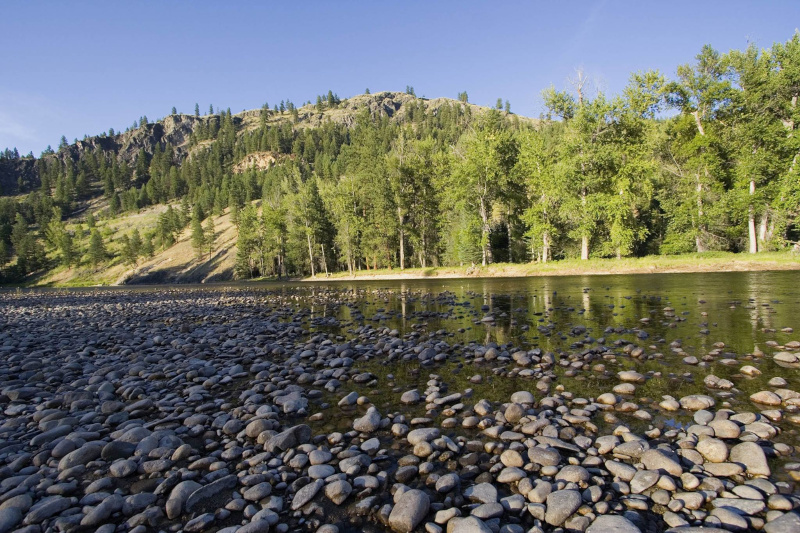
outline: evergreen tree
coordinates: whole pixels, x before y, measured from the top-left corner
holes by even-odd
[[[137,264],[138,257],[132,246],[130,237],[126,233],[120,238],[121,250],[121,255],[123,262],[127,265],[133,266]]]
[[[258,227],[256,210],[252,204],[248,204],[239,214],[237,249],[235,267],[235,273],[238,278],[248,279],[253,277],[258,259]]]
[[[29,231],[28,223],[20,213],[17,213],[11,235],[10,239],[17,256],[17,267],[22,274],[26,275],[37,270],[43,266],[45,259],[45,255],[44,248],[37,238],[35,234]]]
[[[195,207],[194,213],[191,219],[191,242],[197,256],[201,258],[206,248],[206,235],[203,227],[201,218],[202,216],[201,212],[198,207]]]
[[[131,235],[130,242],[132,252],[136,255],[137,259],[142,253],[143,243],[140,233],[138,229],[134,229]]]
[[[145,235],[145,236],[142,242],[141,250],[141,254],[145,257],[153,257],[155,250],[153,243],[153,235],[149,233]]]
[[[94,268],[97,268],[99,264],[105,261],[107,257],[107,253],[103,239],[99,231],[96,228],[91,231],[89,248],[88,251],[89,260]]]
[[[214,221],[212,216],[209,216],[203,229],[204,233],[204,238],[207,251],[209,254],[213,254],[216,243],[216,230]]]
[[[9,252],[8,247],[5,240],[0,239],[0,272],[2,272],[3,268],[8,263],[10,256]]]

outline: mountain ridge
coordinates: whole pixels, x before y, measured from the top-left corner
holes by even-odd
[[[156,145],[172,146],[175,156],[178,165],[191,154],[190,139],[197,131],[199,126],[209,127],[212,122],[220,119],[221,113],[200,115],[176,113],[127,131],[110,135],[103,133],[83,138],[67,145],[50,154],[43,154],[39,157],[8,160],[0,160],[0,196],[12,196],[29,192],[42,186],[36,161],[58,160],[63,163],[67,159],[77,162],[85,152],[97,150],[115,154],[118,161],[134,165],[142,149],[149,156],[153,155]],[[254,131],[264,123],[271,125],[289,123],[298,130],[320,127],[327,121],[352,127],[358,113],[367,108],[373,118],[384,115],[393,120],[402,120],[407,115],[408,103],[424,102],[426,110],[436,112],[444,105],[458,104],[476,114],[482,114],[494,109],[446,97],[426,98],[392,90],[357,95],[340,101],[335,107],[318,111],[315,105],[307,103],[297,109],[297,119],[288,111],[281,113],[269,109],[267,119],[263,121],[263,109],[249,109],[231,115],[238,136]],[[537,123],[538,119],[514,114],[510,115],[529,124]]]

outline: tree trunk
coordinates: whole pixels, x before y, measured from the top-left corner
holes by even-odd
[[[512,236],[511,219],[511,213],[509,208],[507,219],[506,228],[507,226],[508,250],[508,263],[514,263],[513,256]]]
[[[427,264],[427,260],[426,253],[427,246],[426,233],[424,228],[423,230],[421,240],[420,260],[420,264],[422,268],[426,268]]]
[[[705,231],[705,226],[702,220],[704,216],[704,210],[702,196],[702,185],[699,174],[697,176],[697,184],[696,188],[697,192],[697,197],[696,204],[697,202],[698,219],[696,241],[696,247],[698,254],[707,251],[705,244],[702,239],[703,234]]]
[[[285,252],[282,238],[280,243],[279,266],[280,277],[286,277],[285,262]]]
[[[581,238],[581,260],[589,260],[589,234],[584,233]],[[581,192],[581,201],[584,211],[587,201],[587,195],[585,187]]]
[[[759,221],[758,236],[758,251],[766,251],[767,231],[769,219],[769,212],[766,208]]]
[[[700,111],[695,111],[691,114],[694,116],[697,128],[700,135],[703,136],[705,135],[704,128],[700,119],[699,112]]]
[[[541,263],[547,263],[550,253],[550,237],[548,232],[544,232],[542,237],[543,241],[542,246]]]
[[[325,252],[324,244],[321,244],[321,248],[322,254],[323,265],[326,275],[326,277],[329,277],[329,273],[328,270],[326,257]]]
[[[405,265],[405,260],[404,237],[404,230],[401,225],[399,233],[400,243],[399,251],[399,255],[400,269],[404,271]]]
[[[405,238],[404,223],[404,217],[401,210],[399,206],[397,208],[397,212],[399,227],[399,265],[401,270],[404,270],[405,266],[405,251],[404,242]]]
[[[773,240],[775,228],[775,218],[773,217],[769,222],[769,228],[765,235],[765,242],[769,242]]]
[[[755,215],[752,203],[752,198],[755,192],[755,180],[750,180],[749,192],[751,199],[748,209],[748,226],[749,248],[749,253],[758,253],[758,248],[755,223]]]
[[[315,277],[315,271],[313,251],[310,233],[307,233],[307,239],[309,255],[310,259],[311,271],[312,277]]]
[[[489,240],[489,236],[490,228],[489,224],[487,206],[485,205],[485,201],[483,197],[480,198],[480,214],[482,222],[482,237],[481,241],[482,245],[482,267],[492,262],[492,257],[491,248]]]

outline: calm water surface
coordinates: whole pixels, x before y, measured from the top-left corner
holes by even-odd
[[[759,406],[749,401],[750,393],[772,389],[766,383],[776,375],[787,379],[789,389],[800,391],[800,369],[776,365],[771,356],[785,343],[800,339],[800,274],[793,272],[739,272],[727,273],[670,274],[393,281],[344,281],[282,286],[278,289],[286,300],[300,303],[309,309],[308,327],[353,340],[364,325],[398,330],[401,335],[418,332],[419,340],[461,345],[494,343],[500,352],[537,349],[564,357],[602,345],[619,355],[612,361],[592,361],[606,364],[606,374],[585,370],[572,377],[565,376],[566,367],[557,367],[558,383],[577,396],[595,397],[619,383],[615,373],[630,368],[650,377],[629,400],[654,413],[655,419],[647,424],[621,414],[620,419],[641,431],[653,425],[687,424],[691,418],[655,410],[663,395],[709,394],[717,398],[717,406],[759,412]],[[414,387],[424,392],[430,373],[440,376],[450,392],[471,392],[474,400],[506,401],[515,390],[534,390],[534,380],[494,374],[498,367],[514,368],[494,361],[481,364],[464,363],[451,357],[447,362],[422,367],[418,361],[389,361],[382,358],[356,364],[379,378],[369,397],[383,412],[396,411],[424,416],[424,405],[411,408],[399,405],[399,393]],[[779,440],[800,446],[797,425],[782,419]],[[725,391],[707,389],[702,380],[710,374],[732,381],[735,388]],[[630,357],[622,348],[629,342],[645,351],[641,358]],[[326,429],[346,429],[350,420],[326,419]],[[742,365],[756,366],[763,374],[752,378],[739,373]],[[347,385],[328,399],[332,404],[349,390]],[[468,379],[479,373],[484,379],[477,385]],[[685,364],[685,357],[696,357],[700,364]],[[493,322],[482,321],[488,315],[495,317]]]

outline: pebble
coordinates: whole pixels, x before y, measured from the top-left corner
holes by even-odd
[[[617,515],[603,515],[597,517],[586,530],[586,533],[641,533],[640,529],[625,517]]]
[[[354,430],[364,433],[371,433],[375,431],[380,427],[381,419],[380,414],[374,406],[368,408],[366,415],[354,421],[353,426]]]
[[[430,501],[429,497],[425,492],[416,489],[412,489],[403,493],[392,509],[388,519],[388,523],[393,530],[403,533],[408,533],[414,530],[423,520],[427,514],[430,507]]]
[[[515,533],[562,528],[573,531],[662,531],[669,527],[762,529],[768,533],[798,530],[795,480],[800,470],[789,462],[794,450],[778,424],[792,424],[800,397],[782,377],[750,398],[761,410],[740,410],[740,382],[761,379],[758,368],[744,365],[729,381],[707,373],[710,361],[741,364],[719,344],[709,356],[697,355],[696,380],[714,393],[646,398],[645,389],[666,379],[666,372],[621,370],[622,358],[639,358],[635,365],[660,356],[658,339],[647,349],[616,341],[586,339],[568,351],[521,350],[510,345],[461,345],[441,332],[410,328],[404,333],[357,320],[337,335],[308,328],[311,318],[290,301],[248,299],[214,290],[196,297],[197,304],[175,313],[146,294],[121,296],[140,305],[118,307],[117,299],[102,295],[52,295],[54,302],[66,297],[103,329],[30,326],[38,315],[17,313],[12,297],[3,317],[19,327],[0,331],[0,490],[0,533],[22,527],[22,531],[122,530],[205,531],[225,526],[226,532],[314,530],[333,533],[332,505],[341,506],[342,521],[360,529],[376,519],[396,531],[485,531]],[[559,365],[569,373],[591,372],[595,378],[612,378],[605,392],[594,399],[569,392],[553,369]],[[472,383],[485,387],[506,378],[530,379],[530,390],[517,390],[508,397],[478,398]],[[363,363],[410,359],[425,354],[424,366],[409,368],[408,378],[380,373]],[[687,426],[654,425],[660,409],[669,412]],[[36,313],[71,312],[72,306],[39,306]],[[770,480],[773,459],[789,481]],[[230,316],[220,315],[218,302],[236,302]],[[391,408],[382,396],[387,384],[397,405]],[[38,327],[37,336],[19,336],[28,327]],[[493,311],[498,326],[506,316]],[[690,379],[676,372],[669,380]],[[342,431],[320,432],[326,425]]]
[[[546,502],[546,506],[545,521],[549,524],[555,526],[560,526],[579,508],[582,503],[582,499],[580,493],[575,490],[559,490],[548,494]]]

